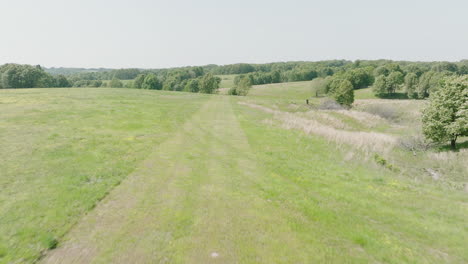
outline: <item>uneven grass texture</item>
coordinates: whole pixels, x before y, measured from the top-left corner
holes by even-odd
[[[84,213],[92,209],[99,200],[132,171],[156,145],[170,136],[208,97],[188,94],[159,93],[122,89],[22,89],[22,90],[0,90],[0,263],[31,262],[39,257],[42,252],[56,243]]]
[[[267,105],[270,99],[256,95],[246,98],[118,89],[90,90],[93,95],[72,88],[68,95],[65,90],[38,90],[28,97],[32,90],[10,91],[0,105],[9,118],[2,117],[0,128],[12,137],[18,132],[16,143],[4,143],[15,156],[7,161],[8,177],[1,176],[3,186],[13,186],[11,196],[8,188],[1,188],[1,236],[9,235],[3,242],[5,253],[2,262],[30,262],[46,248],[31,247],[41,241],[34,236],[17,238],[11,228],[18,230],[25,226],[52,234],[59,242],[56,249],[44,251],[43,263],[467,263],[467,193],[457,190],[449,190],[427,182],[417,182],[369,162],[345,158],[351,148],[344,148],[320,133],[306,134],[299,125],[302,119],[298,119],[285,129],[279,120],[270,121],[276,113],[256,106]],[[101,152],[86,145],[72,155],[45,156],[30,152],[15,153],[30,145],[15,145],[35,137],[23,131],[27,127],[37,128],[37,119],[63,137],[62,143],[70,142],[86,126],[84,138],[94,137],[93,142],[111,140]],[[49,112],[36,119],[20,105],[29,100],[37,107],[57,98],[55,107],[62,110],[57,119]],[[116,111],[126,110],[109,122],[99,113],[99,118],[90,114],[110,108]],[[75,167],[70,165],[84,155],[97,152],[102,159],[92,159]],[[38,136],[41,140],[33,143],[40,151],[48,153],[39,146],[52,145],[47,136]],[[121,126],[129,122],[139,131],[110,129]],[[77,174],[88,177],[83,183],[72,181]],[[74,112],[67,109],[80,102],[84,105]],[[25,207],[19,211],[3,204]],[[67,125],[54,124],[62,120],[71,120]],[[22,155],[37,161],[29,164]],[[56,160],[47,167],[41,166],[58,158],[66,160]],[[250,106],[238,103],[253,100]],[[92,175],[101,169],[100,178]],[[132,161],[118,166],[120,160]],[[97,187],[108,178],[110,183]],[[65,118],[75,113],[74,119]],[[360,156],[358,147],[354,155]],[[107,196],[94,206],[108,192]]]

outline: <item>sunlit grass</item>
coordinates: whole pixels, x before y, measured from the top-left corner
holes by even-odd
[[[153,149],[154,145],[170,136],[205,100],[204,96],[181,93],[153,93],[139,90],[119,89],[86,89],[40,89],[0,90],[0,161],[0,262],[8,263],[19,261],[30,262],[38,257],[42,251],[55,246],[57,240],[86,212],[91,209],[116,185],[132,171],[139,162]]]

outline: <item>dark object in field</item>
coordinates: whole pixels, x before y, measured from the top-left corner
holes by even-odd
[[[310,100],[306,99],[306,104],[309,105],[309,101]]]

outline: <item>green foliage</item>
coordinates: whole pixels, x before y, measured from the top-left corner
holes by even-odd
[[[387,76],[383,74],[378,76],[375,80],[373,87],[373,91],[376,96],[381,97],[394,94],[398,88],[404,81],[404,75],[399,71],[394,71],[390,73]]]
[[[354,90],[353,86],[351,82],[347,80],[341,80],[337,86],[337,88],[333,91],[332,95],[333,97],[340,105],[350,107],[354,101]]]
[[[162,89],[162,85],[161,83],[155,74],[150,74],[146,75],[141,85],[142,90],[143,89],[160,90]]]
[[[418,76],[415,74],[417,73],[410,72],[405,76],[404,83],[405,91],[409,99],[410,98],[417,98],[417,95],[416,88],[418,84]]]
[[[388,82],[387,84],[387,79],[385,75],[379,75],[375,80],[374,84],[372,88],[373,91],[375,95],[380,97],[388,93],[389,87]]]
[[[367,87],[373,84],[374,80],[374,76],[372,74],[372,67],[369,67],[365,68],[359,68],[348,71],[344,74],[343,78],[351,82],[351,85],[352,83],[354,89],[359,89]]]
[[[377,164],[386,168],[390,170],[395,172],[399,172],[400,170],[399,168],[394,165],[389,163],[386,159],[379,155],[380,154],[375,153],[374,156],[374,160]]]
[[[428,97],[430,93],[435,92],[441,85],[441,81],[445,78],[451,75],[451,73],[447,72],[439,72],[429,71],[422,74],[419,80],[419,82],[416,88],[418,98],[423,98]]]
[[[116,88],[122,88],[123,86],[123,84],[119,79],[115,78],[114,78],[110,81],[109,86],[109,87]]]
[[[458,137],[463,136],[468,136],[468,74],[461,77],[454,77],[446,79],[443,83],[440,89],[430,95],[430,104],[423,112],[422,123],[423,121],[423,133],[425,137],[435,142],[451,141],[451,148],[455,148],[455,144]]]
[[[237,81],[236,86],[229,89],[228,93],[229,95],[233,95],[246,96],[252,86],[250,78],[246,77],[248,76],[244,76]]]
[[[134,88],[140,89],[141,88],[142,88],[144,80],[145,80],[146,75],[144,74],[139,74],[134,80],[133,84]]]
[[[39,65],[35,66],[28,65],[12,64],[5,64],[0,67],[0,88],[23,88],[46,87],[57,87],[57,80],[52,76],[44,71]],[[63,81],[64,76],[60,76],[60,81],[64,86],[61,87],[67,87],[70,85]]]
[[[199,80],[197,79],[190,79],[185,86],[184,91],[188,92],[197,93],[199,92]]]
[[[200,79],[199,87],[199,91],[200,93],[204,93],[211,94],[216,92],[219,86],[219,84],[221,81],[222,80],[218,77],[217,77],[210,73],[209,73],[205,75]]]
[[[313,95],[314,95],[317,97],[321,95],[327,94],[329,82],[330,82],[331,77],[327,76],[329,77],[323,78],[317,78],[312,81],[311,86]]]
[[[458,67],[455,63],[447,62],[439,62],[432,66],[432,70],[436,72],[452,72],[454,73],[458,71]]]
[[[399,71],[393,71],[393,72],[389,74],[386,78],[387,79],[387,83],[388,93],[391,94],[395,93],[399,86],[400,85],[404,82],[404,75]]]

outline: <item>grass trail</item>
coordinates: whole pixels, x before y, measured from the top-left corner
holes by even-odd
[[[37,237],[18,236],[37,230],[52,234],[59,240],[58,248],[47,252],[40,262],[49,263],[467,263],[466,236],[467,196],[463,191],[450,190],[426,181],[418,182],[380,166],[352,146],[337,144],[314,134],[309,135],[297,128],[285,129],[271,113],[249,107],[238,102],[272,105],[275,99],[196,95],[181,93],[103,89],[71,90],[39,90],[33,98],[26,96],[27,90],[6,94],[1,101],[4,112],[1,129],[7,132],[2,150],[18,149],[30,146],[35,148],[33,152],[4,151],[3,156],[8,162],[0,164],[2,184],[0,205],[0,263],[29,263],[36,259],[32,253],[44,253],[44,247],[37,247]],[[27,131],[27,127],[35,127],[35,137],[19,134],[13,137],[15,131]],[[98,155],[84,163],[80,158],[91,150]],[[279,110],[290,107],[292,98],[280,101]],[[97,168],[101,169],[102,177],[91,177]],[[27,195],[29,203],[23,203],[18,194]],[[2,239],[11,243],[6,245],[2,259]],[[80,144],[69,142],[79,135]],[[131,156],[131,162],[118,165]],[[57,135],[49,136],[47,127]],[[34,144],[29,144],[28,139],[39,140]],[[26,106],[33,110],[22,114]],[[29,157],[37,157],[29,162],[23,162]],[[303,117],[308,113],[295,113]],[[97,203],[110,190],[109,195]],[[75,177],[82,174],[88,178]]]
[[[300,242],[288,232],[286,223],[274,213],[276,209],[252,190],[257,184],[257,177],[263,175],[250,155],[250,149],[245,136],[234,114],[228,97],[218,98],[211,100],[194,115],[175,136],[157,147],[152,155],[131,175],[120,185],[66,237],[66,241],[44,259],[44,263],[127,263],[131,262],[146,263],[162,262],[177,263],[206,263],[211,261],[220,263],[251,262],[271,262],[280,258],[284,243],[288,244],[290,250],[300,249]],[[290,260],[294,261],[294,254],[289,254]]]

